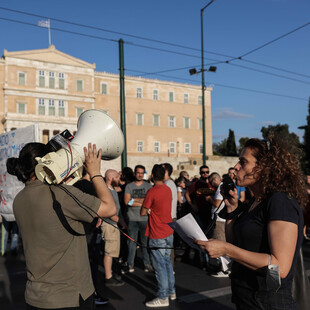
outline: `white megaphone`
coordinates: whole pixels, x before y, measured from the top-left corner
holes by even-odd
[[[124,137],[121,130],[114,120],[103,111],[92,109],[94,110],[87,110],[80,115],[77,125],[78,130],[74,138],[69,142],[68,140],[62,141],[60,149],[56,152],[49,153],[41,158],[36,158],[38,163],[35,169],[35,173],[38,179],[49,184],[58,184],[70,176],[73,178],[68,184],[72,185],[73,184],[82,177],[82,169],[85,158],[83,148],[88,145],[88,143],[96,144],[97,150],[102,149],[102,160],[110,160],[118,157],[122,154],[124,147]]]

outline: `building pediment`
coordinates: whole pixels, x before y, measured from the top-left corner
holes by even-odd
[[[33,50],[13,52],[9,52],[5,49],[3,56],[5,57],[9,57],[25,59],[50,63],[60,64],[65,65],[81,67],[86,68],[93,69],[97,68],[95,64],[91,64],[82,60],[62,52],[56,49],[54,45],[51,45],[48,49]]]

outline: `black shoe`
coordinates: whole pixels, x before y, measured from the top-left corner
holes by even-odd
[[[112,277],[109,279],[105,279],[105,285],[108,286],[122,286],[126,283],[121,280],[118,280]]]
[[[109,301],[110,300],[106,298],[102,298],[98,296],[96,296],[95,298],[94,296],[94,301],[96,305],[103,305],[108,303]]]

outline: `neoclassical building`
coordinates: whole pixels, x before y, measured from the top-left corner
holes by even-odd
[[[5,50],[0,62],[0,114],[1,118],[0,133],[27,126],[38,122],[41,135],[41,140],[45,143],[56,134],[66,129],[74,134],[79,115],[86,109],[98,109],[103,110],[119,124],[120,120],[120,96],[119,75],[95,71],[96,66],[57,50],[52,44],[48,49],[9,52]],[[127,133],[127,152],[129,160],[153,163],[156,159],[161,160],[170,159],[170,162],[190,164],[195,160],[199,162],[202,155],[202,120],[201,87],[195,85],[138,77],[125,76],[126,129]],[[212,88],[208,87],[205,94],[206,146],[206,155],[212,155],[211,93]]]

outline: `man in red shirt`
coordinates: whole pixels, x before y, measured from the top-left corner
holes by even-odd
[[[171,250],[173,246],[173,231],[168,224],[168,223],[172,222],[171,211],[172,194],[170,188],[164,184],[165,169],[159,165],[154,165],[152,172],[152,176],[155,186],[148,191],[144,200],[140,213],[143,216],[149,215],[145,236],[149,237],[149,245],[151,249],[151,257],[158,285],[158,289],[157,298],[154,299],[146,303],[146,307],[164,307],[169,306],[169,300],[176,300],[175,287],[175,281],[173,271],[172,263],[170,258]]]

